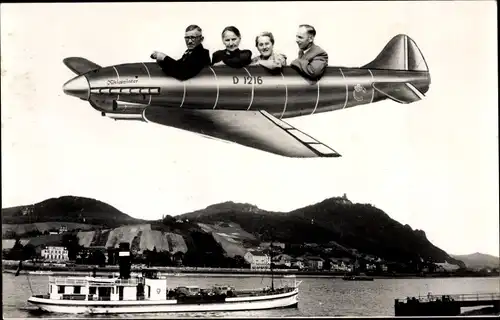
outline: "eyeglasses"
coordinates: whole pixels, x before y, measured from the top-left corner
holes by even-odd
[[[201,37],[202,36],[185,36],[184,39],[187,40],[193,40],[193,41]]]

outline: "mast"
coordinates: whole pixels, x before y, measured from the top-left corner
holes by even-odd
[[[272,263],[273,258],[272,251],[272,242],[271,242],[270,259],[271,278],[271,290],[274,291],[274,277]]]
[[[271,279],[271,290],[273,293],[274,289],[274,277],[272,264],[273,256],[273,236],[271,233],[270,251],[270,261]]]

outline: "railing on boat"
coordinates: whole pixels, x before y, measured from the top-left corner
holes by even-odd
[[[60,277],[49,277],[49,283],[59,285],[84,285],[90,284],[93,286],[98,286],[121,285],[136,285],[143,282],[143,279],[132,278],[128,279],[110,278],[100,278],[86,277],[82,278]]]
[[[89,283],[89,280],[86,278],[71,278],[53,277],[49,277],[49,283],[51,284],[64,285],[85,285]]]

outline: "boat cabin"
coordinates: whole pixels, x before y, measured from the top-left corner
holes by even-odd
[[[109,301],[130,300],[165,300],[167,292],[167,279],[157,275],[155,276],[140,276],[136,278],[122,279],[115,277],[107,278],[83,277],[49,277],[49,293],[50,299],[61,300],[105,300]]]
[[[111,301],[126,300],[134,300],[138,299],[138,286],[141,282],[141,278],[131,279],[107,278],[96,278],[95,277],[49,277],[49,293],[50,299],[59,300],[107,300]]]

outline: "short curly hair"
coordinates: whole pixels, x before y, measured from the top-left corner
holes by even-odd
[[[274,45],[275,42],[273,34],[270,32],[263,32],[256,36],[255,40],[255,44],[256,48],[258,45],[258,41],[260,37],[269,37],[272,44]]]

